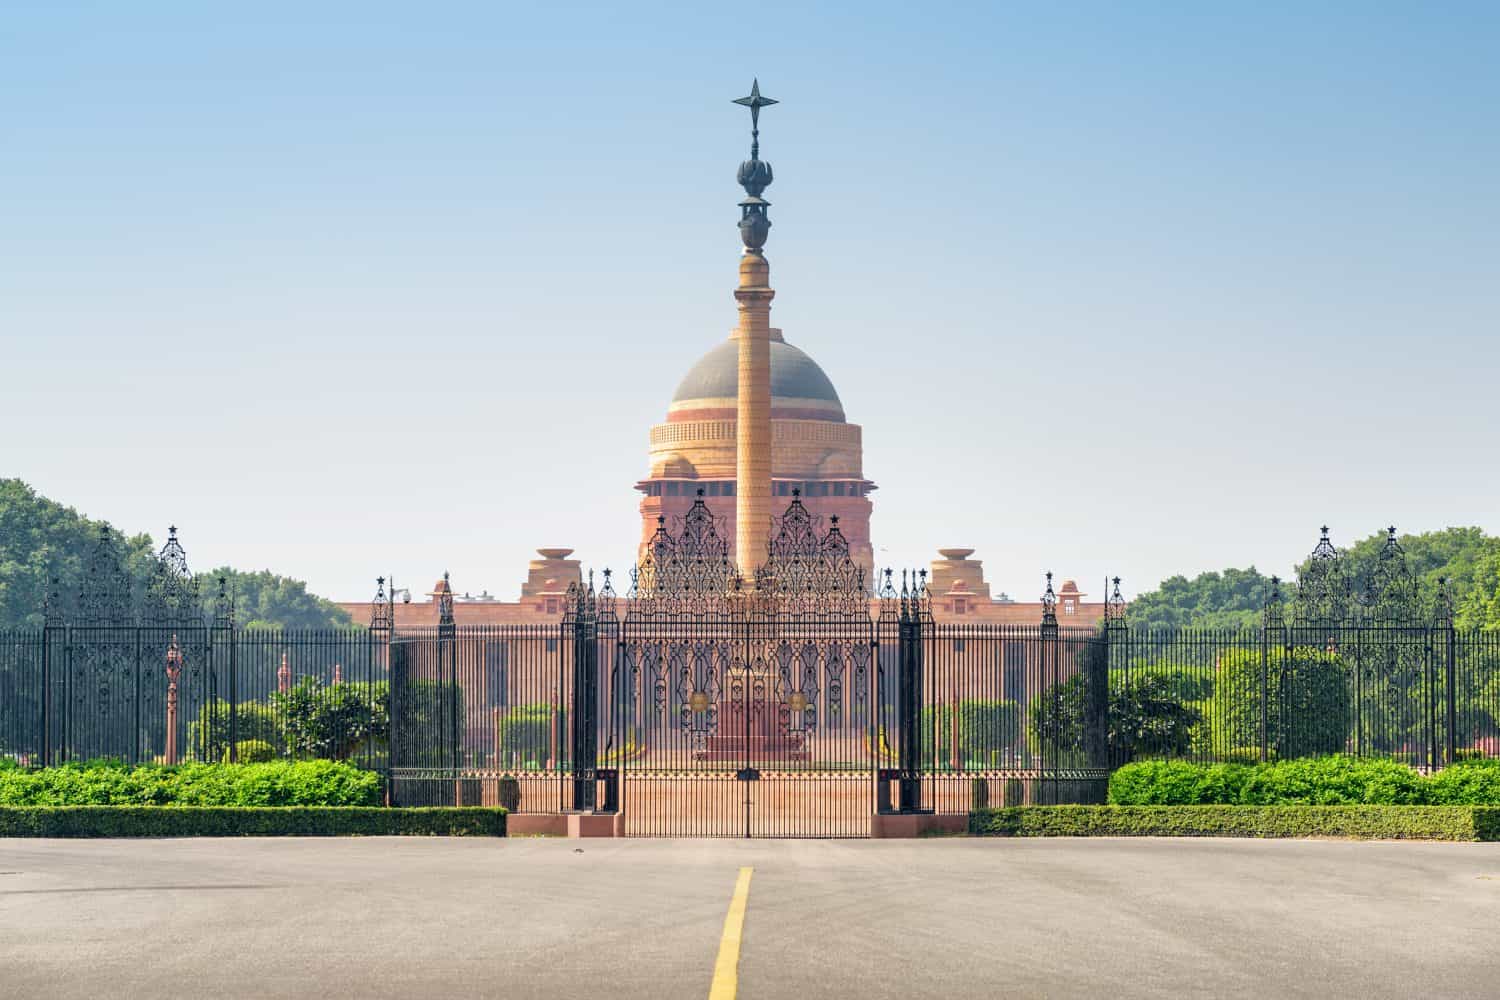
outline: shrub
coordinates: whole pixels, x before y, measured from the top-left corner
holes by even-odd
[[[235,760],[239,763],[260,763],[272,761],[276,756],[275,748],[269,743],[263,740],[253,739],[239,741],[235,746]],[[224,763],[230,762],[226,751]]]
[[[1171,697],[1184,703],[1202,701],[1212,698],[1214,686],[1214,674],[1206,669],[1189,667],[1177,664],[1137,663],[1126,669],[1117,668],[1110,670],[1110,686],[1119,686],[1134,678],[1148,676],[1155,678],[1157,686]]]
[[[282,721],[285,744],[294,756],[343,760],[370,744],[382,744],[388,739],[390,728],[388,685],[384,682],[344,682],[325,687],[317,677],[303,677],[289,692],[272,694],[274,706]]]
[[[1265,666],[1265,724],[1267,745],[1278,758],[1325,755],[1343,751],[1347,743],[1350,701],[1346,667],[1340,655],[1309,647],[1298,647],[1288,652],[1281,648],[1269,649]],[[1236,649],[1225,652],[1219,662],[1212,714],[1214,747],[1257,747],[1261,744],[1262,654],[1258,649]]]
[[[1406,805],[1427,804],[1500,804],[1500,763],[1493,765],[1474,763],[1457,764],[1427,779],[1409,766],[1388,759],[1333,756],[1256,764],[1200,764],[1161,761],[1139,762],[1117,769],[1109,780],[1109,802],[1122,805],[1170,804],[1309,805],[1376,804]]]
[[[327,808],[185,807],[165,809],[146,806],[62,806],[18,807],[0,806],[0,837],[117,837],[427,835],[448,836],[505,836],[506,810],[490,808]]]
[[[1459,761],[1427,779],[1428,801],[1434,804],[1455,805],[1483,805],[1500,803],[1500,759],[1471,758]]]
[[[241,743],[259,741],[277,749],[284,745],[282,727],[274,709],[269,705],[255,701],[241,702],[234,706],[234,717],[231,721],[231,704],[219,698],[200,707],[197,719],[187,724],[187,757],[197,759],[212,760],[225,759],[232,731],[231,722],[235,723],[233,731]]]
[[[384,800],[379,774],[332,761],[308,761],[247,764],[192,764],[173,766],[144,765],[132,768],[110,763],[69,764],[40,770],[0,772],[0,805],[29,806],[115,805],[332,806],[376,806]]]
[[[969,833],[984,836],[1176,836],[1296,837],[1325,836],[1371,839],[1410,839],[1467,841],[1500,839],[1500,808],[1479,806],[1104,806],[1072,805],[990,809],[969,814]]]
[[[1132,674],[1128,679],[1117,673],[1108,693],[1105,741],[1110,761],[1127,762],[1141,757],[1184,756],[1191,750],[1194,730],[1204,721],[1201,712],[1174,696],[1172,677],[1152,674]],[[1089,726],[1099,724],[1090,718],[1086,675],[1080,674],[1042,692],[1030,705],[1029,734],[1032,751],[1051,758],[1055,749],[1059,764],[1088,761]]]
[[[1305,804],[1322,805],[1345,804],[1419,804],[1425,801],[1423,777],[1409,766],[1386,759],[1333,756],[1320,758],[1305,758],[1255,766],[1241,790],[1237,801],[1243,804]]]

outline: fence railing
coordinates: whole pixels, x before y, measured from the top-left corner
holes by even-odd
[[[1500,634],[1422,625],[1281,626],[1232,631],[1133,628],[1118,622],[1093,630],[928,623],[920,629],[920,668],[908,702],[894,656],[902,638],[871,622],[868,701],[856,701],[849,655],[799,658],[791,687],[769,687],[819,723],[807,730],[808,758],[881,769],[916,768],[932,788],[927,798],[1007,800],[1028,774],[1080,781],[1133,759],[1170,758],[1209,762],[1274,760],[1332,753],[1387,757],[1433,769],[1468,755],[1500,756]],[[29,764],[52,764],[104,756],[145,763],[327,757],[440,781],[468,772],[524,783],[531,802],[559,803],[575,744],[575,638],[557,624],[416,631],[64,626],[0,634],[0,755]],[[600,638],[593,767],[639,767],[682,736],[681,685],[645,687],[653,672],[636,664],[621,673],[617,631]],[[856,642],[846,622],[829,641]],[[838,741],[837,753],[820,754],[820,740]]]

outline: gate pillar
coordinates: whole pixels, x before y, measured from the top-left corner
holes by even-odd
[[[925,571],[922,571],[912,589],[908,591],[904,582],[898,626],[898,678],[899,682],[898,719],[899,743],[898,811],[902,813],[922,812],[921,757],[921,734],[920,719],[924,696],[923,627],[927,611],[925,603]]]
[[[598,769],[599,638],[597,602],[592,577],[586,586],[572,585],[563,626],[564,638],[571,642],[570,733],[571,788],[570,809],[592,813],[598,806],[597,783],[600,776]]]

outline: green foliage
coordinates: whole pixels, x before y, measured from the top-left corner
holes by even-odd
[[[1500,759],[1487,759],[1479,758],[1460,761],[1427,779],[1428,801],[1435,804],[1458,805],[1484,805],[1500,803]]]
[[[1113,772],[1109,782],[1109,803],[1117,805],[1343,805],[1348,804],[1429,805],[1500,805],[1500,760],[1462,761],[1428,777],[1405,765],[1388,759],[1332,756],[1255,764],[1196,764],[1180,761],[1148,761],[1129,764]]]
[[[236,707],[236,719],[231,720],[230,703],[222,699],[206,702],[200,709],[197,719],[187,724],[187,753],[190,758],[213,760],[223,759],[227,753],[232,731],[242,743],[248,741],[262,742],[278,753],[285,745],[281,723],[272,707],[256,701],[241,702]],[[237,730],[231,730],[231,721],[237,723]]]
[[[991,809],[970,813],[969,833],[982,836],[1094,836],[1251,837],[1264,838],[1323,837],[1471,841],[1500,839],[1500,807],[1359,805],[1355,806],[1240,806],[1218,805],[1187,806],[1069,805]]]
[[[1017,702],[1010,700],[965,699],[957,704],[958,754],[961,764],[968,766],[1003,766],[1012,762],[1008,758],[1020,750],[1020,708]],[[920,722],[923,759],[938,767],[948,766],[953,758],[953,732],[954,708],[951,703],[924,706]]]
[[[553,717],[551,706],[545,702],[512,706],[503,712],[498,724],[500,759],[496,765],[501,767],[522,766],[540,767],[546,762],[551,748]],[[560,707],[556,713],[557,736],[559,744],[565,744],[567,739],[566,717]]]
[[[1456,607],[1455,624],[1461,629],[1500,630],[1500,546],[1496,546],[1475,561],[1470,585],[1460,592]]]
[[[1110,777],[1108,798],[1111,804],[1149,805],[1181,805],[1238,802],[1241,790],[1252,770],[1241,765],[1201,765],[1178,760],[1174,761],[1144,761],[1128,764],[1114,771]]]
[[[1446,578],[1458,609],[1457,624],[1462,628],[1500,628],[1500,538],[1489,536],[1479,527],[1454,527],[1399,537],[1423,602],[1429,607],[1437,591],[1439,577]],[[1128,615],[1131,628],[1167,628],[1180,627],[1234,629],[1258,625],[1269,589],[1269,578],[1252,567],[1203,573],[1191,579],[1178,575],[1165,579],[1157,589],[1140,594],[1129,603]],[[1354,543],[1347,551],[1347,563],[1355,592],[1360,592],[1369,579],[1387,535],[1382,530]],[[1290,599],[1295,592],[1295,584],[1283,585],[1283,595]],[[1306,560],[1294,570],[1298,577],[1307,570]]]
[[[396,716],[401,721],[390,749],[390,759],[392,767],[451,767],[456,723],[458,746],[464,745],[466,730],[466,714],[462,686],[443,681],[411,680],[399,688],[400,705],[393,706]]]
[[[111,805],[198,806],[375,806],[384,800],[379,774],[334,761],[317,761],[240,764],[191,764],[175,766],[144,765],[132,768],[116,763],[95,761],[34,770],[10,769],[0,771],[0,805],[31,806]]]
[[[99,539],[100,523],[83,517],[75,510],[41,496],[19,479],[0,479],[0,629],[41,627],[43,620],[42,612],[51,577],[56,574],[58,594],[67,601],[77,596],[82,585],[85,561]],[[123,567],[138,588],[144,585],[150,571],[153,546],[150,537],[143,535],[128,538],[112,528],[109,535],[121,554]]]
[[[53,575],[67,614],[82,585],[84,566],[99,537],[101,522],[90,520],[71,508],[41,496],[19,479],[0,479],[0,629],[37,628],[43,624],[42,608]],[[307,593],[304,583],[267,572],[244,573],[226,567],[199,575],[200,593],[207,602],[217,590],[217,577],[224,574],[235,597],[239,622],[301,628],[347,626],[352,620],[334,603]],[[109,535],[121,555],[122,565],[137,596],[142,592],[154,566],[155,545],[149,535],[126,536],[111,528]]]
[[[285,745],[294,756],[344,760],[366,746],[384,744],[390,733],[389,689],[386,682],[344,682],[325,687],[317,677],[304,677],[286,693],[272,694],[275,711],[281,720]]]
[[[1437,593],[1439,577],[1446,578],[1456,601],[1461,604],[1479,581],[1480,564],[1500,554],[1500,538],[1489,536],[1479,527],[1449,527],[1442,530],[1399,536],[1398,540],[1405,552],[1407,566],[1417,580],[1419,595],[1427,608]],[[1386,531],[1377,531],[1346,548],[1346,563],[1355,593],[1362,593],[1372,574],[1387,538]],[[1305,561],[1296,568],[1299,576],[1306,571],[1309,562]]]
[[[506,810],[494,808],[249,807],[55,806],[0,807],[0,837],[359,836],[506,836]]]
[[[277,756],[275,748],[269,743],[263,740],[252,739],[239,741],[235,746],[235,757],[238,763],[262,763],[274,760]],[[227,752],[225,762],[229,762]]]
[[[1146,673],[1111,673],[1108,697],[1107,750],[1113,762],[1155,756],[1183,756],[1190,751],[1194,729],[1204,721],[1202,713],[1176,696],[1177,682],[1171,675]],[[1062,763],[1085,760],[1090,723],[1086,675],[1081,673],[1060,684],[1047,689],[1030,703],[1028,735],[1033,753],[1052,755],[1056,746]]]
[[[225,576],[228,591],[234,598],[236,621],[248,627],[299,629],[347,627],[354,623],[349,614],[333,602],[309,593],[304,582],[273,573],[268,570],[250,572],[235,570],[226,566],[198,574],[203,598],[208,601],[216,591],[218,577]]]
[[[1132,628],[1161,628],[1182,627],[1236,629],[1257,624],[1270,590],[1269,578],[1252,567],[1245,569],[1230,568],[1220,572],[1204,572],[1190,580],[1178,574],[1163,581],[1157,590],[1141,594],[1129,602],[1128,619]]]
[[[1302,646],[1288,652],[1280,647],[1266,651],[1264,700],[1266,741],[1272,755],[1281,758],[1338,753],[1346,748],[1350,713],[1350,698],[1346,666],[1340,655]],[[1221,655],[1212,713],[1213,748],[1257,747],[1261,744],[1262,702],[1262,652],[1250,649],[1230,649]]]

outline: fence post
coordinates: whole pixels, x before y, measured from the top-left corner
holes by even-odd
[[[1436,621],[1441,637],[1444,661],[1445,725],[1444,754],[1443,762],[1446,766],[1455,762],[1457,749],[1456,686],[1456,636],[1452,598],[1446,578],[1440,578],[1436,609]]]
[[[1264,605],[1261,635],[1261,650],[1259,680],[1259,757],[1262,764],[1268,760],[1269,752],[1268,704],[1269,698],[1269,653],[1273,632],[1280,632],[1278,646],[1285,646],[1283,603],[1279,587],[1280,581],[1279,576],[1271,576],[1271,590]]]
[[[141,689],[143,681],[142,670],[142,626],[138,621],[134,627],[134,718],[129,760],[132,766],[139,762],[142,728],[142,693]],[[168,736],[169,740],[175,740],[175,692],[169,699],[171,711]],[[168,763],[177,763],[174,759]]]
[[[439,616],[438,633],[439,676],[445,678],[449,686],[449,737],[451,745],[451,757],[450,762],[453,773],[455,806],[462,804],[458,784],[459,772],[462,767],[462,729],[460,725],[461,693],[458,680],[456,658],[456,630],[453,597],[448,573],[446,571],[437,591]]]
[[[384,575],[377,578],[377,592],[372,602],[368,634],[369,639],[367,680],[370,684],[371,695],[367,700],[370,733],[374,732],[375,701],[373,693],[378,673],[377,665],[383,662],[387,681],[387,725],[385,771],[388,803],[390,798],[392,759],[395,745],[398,716],[394,677],[392,671],[392,645],[394,638],[394,599],[396,591],[392,577],[390,594],[386,595]],[[372,763],[374,739],[366,742],[371,748],[366,755],[366,764]],[[379,655],[383,647],[384,656]]]
[[[52,660],[51,651],[54,633],[63,632],[66,645],[65,629],[62,622],[59,597],[57,593],[57,581],[54,576],[49,582],[49,589],[44,596],[44,620],[40,666],[40,682],[39,703],[40,707],[41,761],[43,767],[50,766],[52,741],[51,724],[51,676]]]
[[[1112,585],[1105,603],[1105,623],[1102,658],[1095,654],[1086,659],[1084,751],[1087,767],[1109,769],[1114,766],[1109,745],[1109,685],[1110,669],[1118,662],[1128,671],[1130,662],[1130,640],[1125,601],[1120,590],[1121,577],[1115,576],[1109,581]]]
[[[231,763],[238,763],[239,722],[237,656],[237,638],[234,632],[234,614],[233,601],[227,591],[226,579],[222,574],[218,579],[218,588],[213,607],[214,615],[209,644],[211,657],[214,647],[225,646],[228,651],[227,676],[227,699],[229,707],[228,732],[228,758]],[[207,743],[207,734],[203,734],[203,742]]]
[[[903,585],[899,631],[900,636],[898,666],[900,693],[898,722],[900,733],[900,768],[898,808],[901,813],[914,813],[922,810],[921,779],[921,744],[920,715],[923,698],[924,677],[922,624],[925,596],[925,570],[909,590]]]
[[[597,798],[597,642],[596,599],[591,578],[587,586],[572,584],[564,630],[571,630],[573,675],[572,682],[571,726],[572,810],[593,812]]]
[[[1053,574],[1050,570],[1046,574],[1047,587],[1041,599],[1042,615],[1040,627],[1040,682],[1044,693],[1050,691],[1052,700],[1051,710],[1052,726],[1052,754],[1047,755],[1043,744],[1043,771],[1051,770],[1051,775],[1041,779],[1044,804],[1055,804],[1058,798],[1057,774],[1061,752],[1061,733],[1063,726],[1062,693],[1057,674],[1059,633],[1056,611],[1056,596],[1052,584]]]

